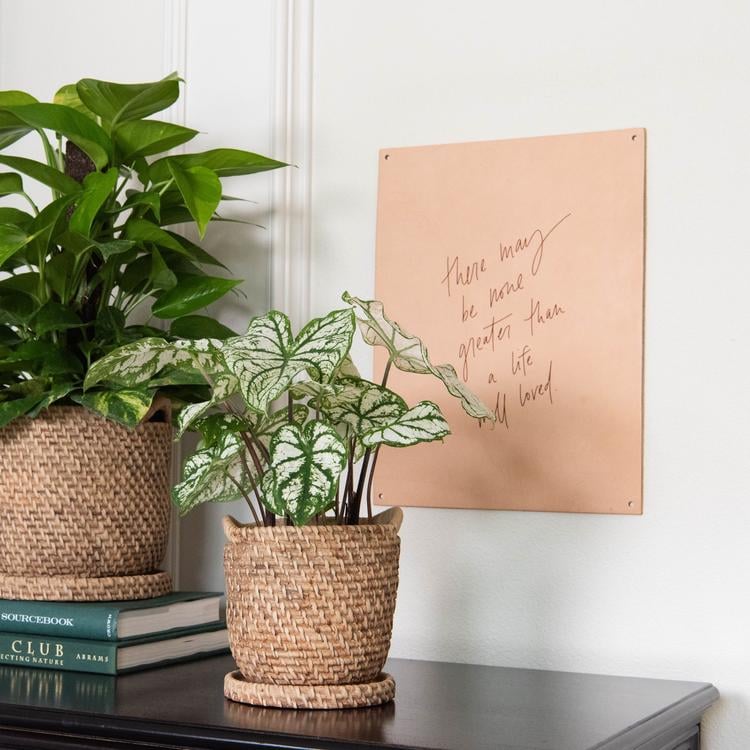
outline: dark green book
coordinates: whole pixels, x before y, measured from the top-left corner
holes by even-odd
[[[21,633],[0,633],[0,665],[4,665],[107,674],[117,674],[225,652],[228,648],[228,638],[225,623],[217,622],[211,624],[158,635],[113,642],[65,638],[48,637]]]
[[[115,641],[155,634],[217,622],[220,618],[220,605],[222,594],[217,592],[179,592],[152,599],[120,602],[56,602],[0,600],[0,633],[7,632],[94,640]]]

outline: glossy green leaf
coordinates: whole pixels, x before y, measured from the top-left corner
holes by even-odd
[[[120,124],[115,133],[115,142],[121,152],[123,161],[128,163],[139,157],[149,156],[167,151],[189,141],[197,135],[198,131],[175,124],[153,120],[134,120]]]
[[[21,138],[33,129],[24,123],[11,113],[3,112],[1,108],[36,103],[37,101],[33,96],[21,91],[10,90],[8,91],[0,91],[0,149],[4,148]]]
[[[154,303],[152,307],[152,312],[157,318],[166,319],[181,317],[203,308],[222,297],[228,292],[242,282],[241,280],[204,276],[186,276],[179,279],[177,286],[161,295]]]
[[[0,266],[17,252],[28,244],[30,236],[27,232],[14,225],[6,224],[0,224]]]
[[[164,261],[160,252],[155,247],[151,254],[151,269],[149,279],[154,289],[166,290],[174,288],[178,282],[177,278]]]
[[[74,143],[89,156],[99,170],[105,167],[111,158],[112,144],[105,131],[89,118],[74,109],[62,105],[47,103],[36,103],[19,106],[4,107],[0,112],[9,112],[30,127],[41,129],[49,129],[64,136]]]
[[[94,172],[87,175],[84,180],[82,193],[69,222],[70,230],[79,233],[84,236],[89,237],[94,220],[104,204],[113,194],[118,178],[118,170],[114,167],[104,172]]]
[[[207,227],[221,199],[221,183],[215,172],[205,167],[198,166],[192,167],[182,167],[175,161],[169,161],[168,166],[174,180],[198,228],[199,234],[203,239]]]
[[[88,108],[111,123],[113,130],[119,122],[141,119],[165,109],[175,102],[179,96],[178,76],[174,73],[159,81],[144,83],[126,84],[86,78],[78,82],[76,87],[79,97]]]
[[[32,215],[19,209],[11,207],[0,207],[0,224],[10,224],[23,229],[29,226],[33,219]]]
[[[0,428],[8,424],[13,420],[25,414],[29,411],[44,398],[36,393],[22,398],[6,401],[0,403]]]
[[[331,426],[319,421],[310,421],[302,429],[296,425],[286,425],[276,432],[270,442],[271,468],[263,477],[262,488],[262,502],[276,514],[291,517],[295,525],[300,526],[306,524],[313,517],[328,510],[333,502],[340,475],[347,461],[347,450],[342,440]]]
[[[67,194],[79,193],[81,186],[74,180],[58,170],[40,162],[34,160],[21,157],[0,155],[0,163],[26,175],[62,193]]]
[[[180,244],[184,252],[179,254],[185,255],[196,263],[203,265],[213,265],[228,270],[224,264],[201,247],[192,242],[185,237],[169,230],[165,230],[167,234]]]
[[[69,107],[96,121],[96,114],[87,108],[78,95],[76,84],[67,84],[58,89],[53,98],[53,103]]]
[[[109,260],[112,256],[120,255],[129,251],[136,245],[135,241],[118,239],[119,240],[111,240],[104,242],[91,241],[92,246],[96,247],[104,260]]]
[[[39,297],[40,287],[40,277],[38,272],[34,271],[30,271],[8,276],[0,281],[0,294],[10,291],[19,292],[36,299]]]
[[[207,316],[199,315],[186,315],[172,321],[169,331],[172,336],[180,338],[191,339],[202,339],[206,338],[223,340],[237,335],[234,331],[212,318]]]
[[[40,401],[27,412],[29,418],[36,418],[42,410],[46,409],[55,402],[64,398],[76,388],[76,384],[72,382],[68,382],[59,384],[53,385],[45,392]]]
[[[114,421],[132,429],[141,422],[148,412],[153,401],[154,392],[147,389],[118,389],[116,390],[104,390],[73,394],[72,397],[76,402],[107,419]]]
[[[195,167],[204,167],[211,170],[221,177],[244,175],[277,169],[288,165],[282,162],[254,153],[242,150],[225,148],[211,150],[199,153],[176,155],[162,158],[150,165],[150,177],[153,183],[165,182],[170,179],[169,163],[175,163],[184,169]]]
[[[39,263],[39,258],[48,254],[52,241],[60,234],[64,227],[69,207],[75,200],[75,196],[65,195],[46,205],[33,220],[29,228],[31,246],[29,252],[35,263]]]
[[[16,173],[0,173],[0,197],[15,194],[19,194],[23,192],[23,182],[21,176]]]
[[[28,324],[29,319],[33,316],[38,308],[38,302],[27,295],[19,292],[12,291],[6,292],[4,291],[0,293],[0,325],[10,325],[24,327]]]
[[[114,209],[113,213],[119,213],[126,210],[142,206],[146,206],[154,215],[157,221],[160,221],[161,205],[161,199],[158,193],[150,191],[140,192],[134,191],[130,191],[124,204]]]
[[[75,263],[75,258],[73,254],[67,251],[57,252],[47,263],[45,270],[46,281],[52,289],[62,301],[67,302],[71,291],[73,267]]]
[[[34,329],[37,335],[41,336],[51,331],[58,331],[81,327],[83,324],[78,315],[66,305],[53,301],[49,301],[41,307],[31,322]]]
[[[171,250],[180,254],[190,257],[188,252],[184,248],[182,244],[172,235],[146,219],[134,218],[130,218],[126,224],[124,234],[127,239],[141,243],[144,242],[149,242]]]

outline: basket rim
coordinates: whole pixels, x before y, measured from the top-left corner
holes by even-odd
[[[347,525],[332,523],[321,525],[289,526],[285,525],[261,526],[253,523],[241,524],[230,515],[224,516],[223,525],[227,544],[236,544],[271,541],[275,539],[293,539],[301,541],[339,536],[362,537],[382,536],[391,533],[398,535],[403,513],[400,507],[393,507],[376,515],[371,519],[362,519],[358,525]]]
[[[141,422],[134,428],[129,428],[94,412],[82,405],[62,405],[54,404],[42,410],[36,417],[21,415],[19,419],[5,426],[11,426],[16,423],[25,424],[40,421],[50,421],[49,417],[53,415],[63,416],[67,419],[77,419],[88,420],[99,423],[107,423],[118,426],[130,432],[134,432],[139,429],[155,429],[160,430],[167,429],[171,430],[171,423],[167,421],[153,421]]]

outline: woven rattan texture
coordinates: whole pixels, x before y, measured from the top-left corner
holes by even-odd
[[[104,577],[153,573],[164,558],[168,536],[171,445],[171,426],[165,423],[148,423],[131,430],[99,417],[80,407],[52,407],[35,419],[21,418],[0,430],[0,575],[11,576],[47,576]]]
[[[239,670],[226,675],[224,683],[224,695],[231,700],[258,706],[300,709],[339,709],[371,706],[386,703],[394,699],[395,693],[395,682],[389,674],[380,673],[372,683],[340,685],[272,685],[261,683],[251,683],[245,680]]]
[[[239,668],[248,682],[307,686],[373,682],[382,670],[389,648],[398,582],[399,544],[397,526],[365,524],[357,526],[245,527],[233,533],[234,542],[225,546],[225,569],[230,647]]]
[[[90,578],[70,576],[12,576],[0,575],[0,598],[5,599],[56,601],[120,601],[152,598],[170,593],[172,589],[171,577],[166,573],[160,571],[151,574],[100,578]]]

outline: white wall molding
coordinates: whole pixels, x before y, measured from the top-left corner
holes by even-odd
[[[176,70],[183,79],[187,74],[187,49],[188,17],[187,0],[164,0],[163,72],[165,76]],[[175,589],[179,589],[180,583],[180,520],[176,509],[172,505],[170,524],[171,533],[164,564],[172,577]],[[164,119],[175,124],[186,125],[187,93],[183,86],[182,94],[175,104],[163,115]],[[175,441],[172,452],[172,484],[179,482],[182,465],[182,456],[181,443]],[[181,148],[175,151],[185,150]]]
[[[294,326],[298,327],[306,321],[310,313],[312,143],[313,54],[313,0],[277,0],[274,19],[273,104],[271,108],[273,141],[273,156],[296,166],[275,172],[273,178],[273,216],[271,224],[272,256],[270,285],[272,306],[284,310],[290,317]]]

